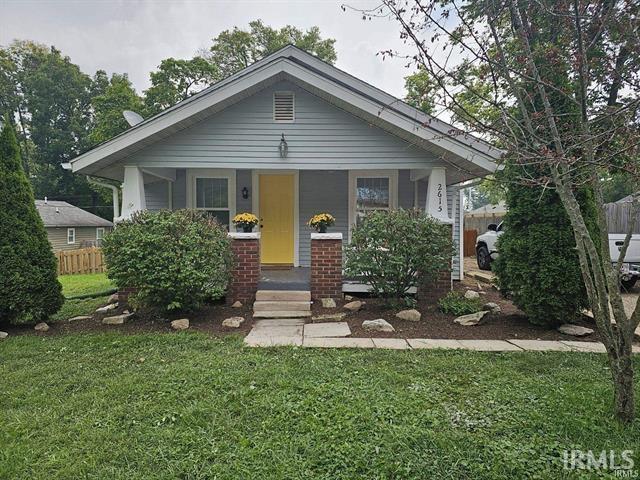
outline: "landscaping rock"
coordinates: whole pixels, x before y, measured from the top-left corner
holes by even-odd
[[[236,301],[232,304],[232,308],[242,308],[243,306],[242,302],[238,301]]]
[[[175,330],[185,330],[189,328],[189,319],[185,318],[181,319],[179,319],[171,321],[171,327]]]
[[[494,313],[500,313],[501,311],[501,307],[497,304],[493,302],[489,302],[485,304],[484,304],[482,308],[484,311],[488,311]]]
[[[398,318],[403,320],[417,322],[421,320],[421,314],[418,310],[414,309],[407,309],[409,310],[405,310],[398,312],[395,316]]]
[[[363,329],[367,330],[385,332],[395,332],[394,327],[384,319],[377,319],[375,320],[365,320],[362,325]]]
[[[230,328],[239,328],[241,325],[245,320],[243,317],[235,316],[236,317],[231,317],[226,319],[222,321],[222,326]]]
[[[49,329],[50,328],[48,324],[44,322],[39,322],[41,323],[36,324],[34,328],[34,330],[38,331],[39,332],[47,332]]]
[[[95,312],[100,314],[107,313],[116,309],[117,307],[117,303],[113,304],[109,304],[105,306],[98,308]]]
[[[580,337],[585,336],[592,334],[595,330],[577,325],[571,324],[564,324],[559,326],[557,330],[561,333],[568,335]]]
[[[119,296],[118,293],[114,293],[109,297],[108,302],[110,304],[117,304],[119,300]]]
[[[356,300],[357,301],[352,301],[344,305],[344,308],[353,312],[357,312],[358,311],[362,308],[363,302]]]
[[[478,292],[471,290],[467,290],[464,295],[464,298],[469,299],[476,299],[480,297],[480,295]]]
[[[337,305],[336,304],[335,300],[332,298],[323,298],[321,299],[322,307],[325,308],[336,308]]]
[[[92,316],[84,315],[80,315],[82,316],[76,316],[68,319],[67,321],[70,322],[83,321],[92,319]]]
[[[490,313],[487,311],[478,312],[458,317],[453,321],[463,326],[474,326],[480,324],[486,314]]]
[[[337,322],[339,321],[343,321],[348,314],[344,312],[337,312],[339,313],[324,314],[313,316],[312,319],[313,322],[329,322],[333,321]]]
[[[129,313],[123,314],[125,313],[122,314],[103,318],[102,323],[106,325],[121,325],[125,323],[127,319],[131,317],[134,314]]]
[[[350,295],[344,295],[344,300],[347,302],[353,301],[354,299],[354,297]]]
[[[0,339],[4,339],[8,337],[10,335],[6,332],[4,332],[0,331]]]

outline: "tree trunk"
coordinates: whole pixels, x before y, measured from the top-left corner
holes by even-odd
[[[635,414],[634,389],[634,372],[632,362],[631,345],[620,345],[617,359],[611,362],[612,366],[612,374],[614,386],[614,409],[616,418],[622,423],[629,424],[633,421]]]

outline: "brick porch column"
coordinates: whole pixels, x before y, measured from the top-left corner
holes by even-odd
[[[312,299],[329,298],[340,298],[342,291],[342,233],[311,233],[311,258],[310,275],[311,295]]]
[[[226,297],[226,303],[231,304],[238,300],[242,302],[249,302],[254,300],[257,289],[260,276],[260,232],[252,233],[230,232],[229,235],[232,240],[232,250],[234,258],[234,264],[232,268],[232,275]]]
[[[451,259],[450,259],[447,267],[436,274],[435,278],[429,281],[419,284],[417,290],[417,298],[420,303],[427,304],[436,304],[438,300],[452,290],[452,272]],[[453,233],[453,226],[449,224],[449,231],[452,236]]]

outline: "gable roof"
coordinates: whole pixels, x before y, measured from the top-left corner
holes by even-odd
[[[63,201],[35,200],[36,207],[45,227],[112,227],[113,223],[84,210]]]
[[[503,154],[500,150],[485,142],[425,113],[345,72],[293,46],[289,45],[179,103],[121,133],[112,139],[73,159],[71,165],[73,171],[88,174],[93,174],[115,162],[143,148],[206,118],[278,81],[289,80],[314,94],[351,113],[438,156],[448,163],[466,172],[466,179],[493,173],[497,168],[495,161]]]

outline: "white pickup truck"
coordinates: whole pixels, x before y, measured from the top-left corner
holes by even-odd
[[[504,231],[504,222],[497,224],[489,224],[487,232],[477,237],[476,244],[476,255],[478,267],[482,270],[491,270],[491,261],[498,257],[497,241]],[[622,287],[626,290],[630,290],[640,278],[640,234],[634,234],[629,245],[621,271],[621,281]],[[624,234],[609,234],[609,247],[612,260],[617,261],[625,236]]]

